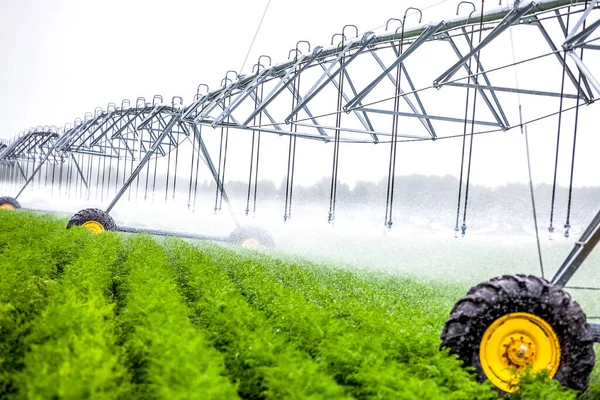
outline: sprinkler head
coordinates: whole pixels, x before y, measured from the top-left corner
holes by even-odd
[[[569,238],[570,234],[570,231],[571,225],[567,223],[567,224],[564,225],[565,230],[564,233],[565,238]]]

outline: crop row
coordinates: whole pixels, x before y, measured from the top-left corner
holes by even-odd
[[[9,394],[16,391],[15,374],[23,368],[23,360],[26,350],[25,340],[32,327],[32,323],[47,303],[48,295],[56,290],[56,277],[61,274],[62,269],[76,258],[79,251],[87,246],[90,240],[89,235],[80,231],[66,231],[63,224],[50,218],[31,215],[24,213],[15,214],[3,212],[0,233],[0,269],[1,273],[0,286],[0,394]]]
[[[89,398],[126,393],[128,389],[128,375],[122,363],[123,353],[116,343],[117,334],[112,291],[113,274],[118,265],[122,242],[116,235],[106,234],[95,238],[94,243],[83,249],[76,261],[65,266],[57,285],[47,300],[47,304],[39,316],[32,322],[31,331],[27,337],[26,347],[30,349],[25,358],[25,368],[16,376],[21,395],[27,398]]]
[[[214,346],[224,354],[229,378],[239,383],[239,394],[245,398],[345,398],[343,389],[330,378],[322,374],[317,363],[305,353],[299,351],[274,330],[261,312],[252,308],[238,289],[229,279],[225,270],[191,246],[179,241],[170,241],[168,246],[173,264],[177,271],[180,283],[193,309],[196,322],[210,332],[210,338]]]
[[[290,273],[292,266],[283,264],[271,269],[269,263],[254,257],[249,258],[224,250],[204,246],[213,256],[215,262],[224,267],[254,308],[263,311],[274,327],[284,333],[289,340],[320,363],[323,370],[340,384],[345,386],[352,396],[362,398],[406,398],[487,399],[495,397],[489,386],[477,384],[468,373],[461,369],[457,361],[443,352],[438,351],[437,340],[420,332],[421,324],[416,328],[411,318],[400,319],[389,315],[383,307],[372,307],[368,296],[345,296],[343,303],[336,303],[334,292],[344,290],[333,286],[326,288],[327,296],[315,295],[320,286],[318,279],[308,282],[295,281]],[[279,271],[278,277],[273,274],[275,270]]]
[[[123,265],[124,275],[118,284],[120,310],[119,321],[124,341],[123,345],[127,354],[127,365],[132,374],[135,398],[182,399],[196,398],[201,392],[203,399],[222,399],[235,397],[235,386],[222,376],[224,371],[223,358],[210,344],[203,332],[196,329],[190,321],[188,308],[183,300],[175,280],[174,270],[169,267],[169,260],[165,252],[152,238],[145,236],[134,236],[128,242],[126,248],[127,258]]]
[[[64,223],[36,215],[0,212],[0,398],[137,398],[152,399],[203,398],[226,399],[238,397],[252,399],[309,398],[489,399],[498,397],[489,384],[479,384],[455,359],[439,349],[439,329],[453,302],[465,291],[462,287],[331,268],[298,260],[226,248],[206,243],[190,244],[176,238],[159,242],[145,235],[125,236],[109,233],[94,237],[83,229],[64,230]],[[535,381],[513,398],[574,398],[557,386]]]

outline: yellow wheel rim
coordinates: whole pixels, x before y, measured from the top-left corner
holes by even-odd
[[[254,249],[260,247],[260,243],[258,240],[251,238],[252,239],[247,239],[243,241],[241,245],[243,248],[250,249]]]
[[[544,319],[529,313],[520,312],[505,315],[494,321],[485,332],[480,345],[480,359],[482,368],[488,379],[496,386],[506,392],[515,392],[518,388],[519,376],[527,367],[531,367],[533,374],[547,369],[551,379],[557,372],[560,362],[560,344],[557,336],[553,329]]]
[[[0,206],[0,210],[13,210],[16,208],[10,204],[1,204]]]
[[[96,235],[105,232],[105,229],[103,225],[96,221],[91,220],[93,221],[88,221],[82,224],[81,226],[89,230],[92,234]]]

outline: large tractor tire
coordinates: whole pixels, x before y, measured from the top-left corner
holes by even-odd
[[[529,365],[534,373],[547,369],[550,377],[559,381],[563,386],[581,391],[586,390],[595,361],[593,333],[580,306],[561,288],[539,277],[522,275],[496,277],[472,288],[467,295],[457,302],[445,324],[441,335],[442,347],[448,348],[467,366],[474,367],[479,382],[488,380],[502,392],[513,392],[518,389],[519,377]]]
[[[76,226],[80,226],[84,227],[94,234],[99,234],[108,231],[112,231],[117,229],[117,225],[109,214],[102,210],[93,208],[82,210],[75,214],[70,220],[67,225],[67,229]]]
[[[229,236],[229,241],[233,243],[240,244],[243,248],[275,247],[275,243],[273,237],[264,229],[257,227],[240,227],[233,231]]]
[[[20,209],[21,207],[20,203],[15,199],[11,197],[5,196],[4,197],[0,197],[0,210],[9,210]]]

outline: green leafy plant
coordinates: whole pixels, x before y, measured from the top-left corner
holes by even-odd
[[[225,271],[217,264],[191,246],[179,240],[170,240],[167,246],[173,265],[177,272],[178,279],[189,302],[194,311],[196,322],[208,332],[213,345],[224,354],[228,373],[231,379],[239,382],[239,393],[241,397],[254,399],[265,398],[279,399],[284,398],[341,398],[346,397],[342,388],[320,371],[318,364],[306,354],[297,350],[280,335],[275,333],[263,314],[250,306],[234,284],[229,280]]]
[[[220,399],[237,397],[235,387],[223,376],[224,372],[223,358],[210,344],[205,335],[194,327],[190,321],[188,308],[177,287],[174,271],[169,267],[169,259],[161,247],[150,236],[132,236],[127,243],[124,271],[117,288],[121,305],[119,318],[124,347],[127,353],[128,360],[127,364],[132,375],[134,397],[148,399],[185,399],[201,397],[207,399]]]
[[[41,315],[32,322],[31,331],[26,340],[28,351],[25,357],[25,368],[17,377],[21,396],[28,398],[94,398],[117,397],[129,391],[129,377],[123,363],[123,351],[116,343],[114,304],[111,290],[114,271],[119,268],[119,253],[121,249],[121,239],[114,234],[107,233],[94,238],[93,242],[82,251],[77,260],[65,267],[58,284]]]

